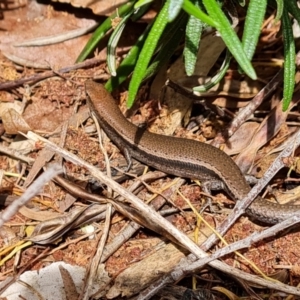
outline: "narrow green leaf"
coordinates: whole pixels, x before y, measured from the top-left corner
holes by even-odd
[[[208,13],[213,20],[218,20],[218,24],[217,29],[221,35],[227,47],[234,57],[239,64],[242,69],[251,79],[255,80],[257,77],[255,71],[252,66],[243,49],[243,47],[237,35],[231,26],[229,20],[228,20],[218,4],[215,0],[203,0],[203,3]]]
[[[126,3],[118,8],[117,12],[113,14],[109,17],[99,26],[90,39],[84,48],[81,52],[76,60],[76,63],[81,62],[86,59],[89,54],[93,51],[99,42],[104,36],[112,27],[111,21],[115,18],[118,17],[122,17],[128,13],[128,12],[133,11],[133,7],[136,0],[131,0]]]
[[[276,22],[280,20],[283,12],[284,4],[283,0],[276,0],[277,4],[277,10],[276,15],[274,21]],[[291,0],[287,1],[288,2]]]
[[[153,0],[139,0],[139,2],[138,0],[134,6],[134,8],[135,10],[141,8],[141,7],[149,4],[153,2]]]
[[[125,27],[126,23],[130,16],[131,16],[132,12],[130,12],[125,16],[124,16],[120,22],[118,24],[111,35],[107,45],[107,65],[111,76],[116,76],[116,65],[115,52],[117,45]]]
[[[264,18],[266,12],[267,4],[267,0],[250,0],[247,12],[245,23],[242,40],[242,45],[248,59],[251,60],[254,54],[259,37],[260,36],[261,28]]]
[[[245,0],[239,0],[236,2],[238,2],[240,6],[244,7],[246,3],[245,4]]]
[[[297,21],[299,25],[300,23],[300,10],[297,4],[297,1],[295,0],[288,0],[290,1],[286,1],[285,4],[289,12],[289,14],[290,12]]]
[[[216,28],[218,26],[218,22],[214,19],[210,17],[206,14],[199,8],[197,7],[188,0],[184,0],[182,7],[182,9],[186,11],[189,14],[199,19],[208,25]]]
[[[147,37],[153,23],[149,23],[145,31],[143,33],[138,39],[136,43],[130,50],[126,56],[122,61],[117,70],[117,73],[115,77],[112,77],[106,82],[105,87],[109,92],[111,92],[117,88],[121,83],[125,81],[133,70],[136,65],[139,55]]]
[[[203,85],[196,87],[193,88],[194,94],[200,96],[202,92],[203,93],[208,91],[221,81],[226,74],[227,71],[229,67],[231,58],[232,57],[229,51],[227,50],[225,59],[221,67],[219,72],[214,76],[211,79],[211,80]]]
[[[287,110],[291,101],[293,95],[295,83],[295,73],[296,69],[295,64],[295,46],[292,28],[291,20],[290,20],[288,12],[286,8],[284,8],[281,20],[282,20],[283,39],[284,47],[284,73],[283,96],[283,111]]]
[[[185,69],[188,76],[191,76],[194,72],[196,64],[199,47],[202,31],[206,24],[197,18],[193,16],[190,16],[186,27],[186,30],[185,45],[183,53],[185,61]],[[199,1],[197,0],[195,4],[198,8],[199,5]]]
[[[159,46],[160,50],[152,62],[147,69],[143,79],[144,82],[146,80],[158,72],[161,67],[168,62],[170,58],[177,48],[184,35],[184,29],[186,26],[187,20],[187,16],[184,12],[175,19],[172,23],[168,24],[160,39],[159,43],[162,43]]]
[[[127,107],[129,108],[133,105],[137,92],[142,81],[147,68],[151,58],[154,52],[158,42],[168,22],[168,10],[170,2],[171,1],[167,0],[162,8],[158,14],[149,33],[144,45],[140,54],[129,85],[129,93],[127,101]]]
[[[144,5],[137,6],[137,2],[134,6],[134,12],[131,18],[132,21],[134,22],[140,19],[144,14],[148,12],[151,5],[153,1],[153,0],[149,1],[144,1],[144,3],[139,3]]]
[[[177,17],[181,10],[183,2],[183,0],[170,0],[170,5],[168,11],[168,21],[171,22]]]

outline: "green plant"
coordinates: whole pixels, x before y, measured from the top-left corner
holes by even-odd
[[[241,42],[224,11],[223,2],[214,0],[167,0],[162,2],[162,6],[156,17],[141,36],[116,70],[115,65],[115,48],[127,22],[130,18],[136,19],[140,17],[147,11],[153,0],[131,0],[119,8],[117,12],[100,25],[87,45],[76,61],[81,61],[87,57],[106,33],[112,28],[111,21],[115,16],[121,17],[122,21],[114,30],[108,44],[108,65],[113,77],[106,83],[106,88],[111,91],[132,74],[129,86],[128,107],[132,106],[138,90],[142,82],[154,74],[170,57],[183,37],[185,37],[184,57],[187,75],[193,74],[202,31],[205,27],[210,26],[218,31],[227,47],[228,53],[219,73],[207,85],[200,87],[194,87],[195,92],[206,90],[222,79],[228,69],[231,56],[235,59],[239,65],[241,71],[251,78],[256,80],[256,74],[251,62],[258,40],[262,23],[269,5],[277,9],[276,19],[281,20],[283,34],[284,54],[285,63],[284,64],[283,109],[287,110],[293,94],[295,73],[295,48],[290,16],[291,15],[300,23],[300,11],[295,0],[284,1],[250,0],[247,6],[243,0],[233,4],[242,6],[247,10],[245,23]]]

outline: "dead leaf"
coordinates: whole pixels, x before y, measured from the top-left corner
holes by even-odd
[[[32,220],[43,221],[45,221],[60,217],[62,215],[56,212],[44,211],[37,211],[24,206],[19,209],[19,213],[20,213],[24,216]]]
[[[250,144],[251,140],[257,129],[259,125],[258,123],[252,122],[247,122],[243,124],[238,128],[238,129],[230,138],[226,143],[224,150],[229,156],[234,155],[239,153]]]
[[[283,103],[279,102],[276,107],[272,109],[268,116],[263,121],[257,131],[248,147],[243,150],[236,158],[235,161],[241,170],[243,174],[247,174],[249,170],[253,163],[255,157],[258,150],[263,146],[272,138],[277,134],[281,126],[284,124],[289,113],[289,109],[285,112],[282,111],[282,104]],[[295,105],[300,99],[296,99],[294,95],[293,101],[291,105]]]
[[[73,30],[83,28],[89,27],[95,24],[95,21],[91,19],[77,18],[75,14],[66,13],[63,11],[55,11],[52,7],[47,4],[43,4],[33,1],[16,10],[8,11],[4,11],[5,17],[0,20],[0,25],[1,29],[0,34],[1,41],[0,46],[0,50],[8,56],[18,58],[23,61],[22,66],[26,61],[28,65],[46,68],[58,68],[74,64],[74,62],[90,36],[86,35],[55,44],[36,47],[14,47],[15,44],[28,40],[44,37],[56,36],[63,33],[67,33]]]
[[[23,118],[15,109],[11,108],[5,111],[2,115],[2,119],[3,125],[7,134],[17,134],[20,132],[26,133],[31,130],[30,126],[27,123]]]
[[[59,269],[63,283],[64,288],[66,296],[67,299],[69,300],[78,298],[79,294],[76,289],[76,286],[70,273],[67,269],[62,266],[64,265],[59,265]]]

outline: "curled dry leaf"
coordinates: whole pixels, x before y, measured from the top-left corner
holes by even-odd
[[[243,124],[238,128],[238,129],[230,138],[226,144],[224,151],[229,155],[233,155],[239,153],[251,143],[252,138],[256,131],[259,126],[259,124],[255,122],[247,122]]]
[[[16,134],[19,132],[27,133],[31,129],[24,119],[23,118],[15,109],[11,108],[9,108],[3,113],[2,118],[3,124],[7,134]]]
[[[280,101],[275,108],[273,108],[269,114],[264,120],[254,134],[250,144],[245,148],[243,152],[239,153],[235,161],[244,174],[248,172],[254,160],[258,150],[262,147],[278,133],[281,127],[285,122],[289,112],[289,110],[285,112],[282,111],[282,105]],[[299,102],[299,99],[295,93],[290,108]]]
[[[63,281],[63,285],[65,289],[66,297],[68,299],[76,299],[80,296],[79,295],[76,289],[76,285],[70,273],[67,269],[62,266],[64,265],[59,265],[59,270]]]
[[[33,220],[40,221],[45,221],[61,217],[61,216],[59,213],[50,211],[37,211],[33,209],[31,209],[25,206],[24,206],[19,209],[19,213],[28,218]]]
[[[0,115],[1,119],[4,113],[5,113],[7,109],[11,108],[15,109],[18,113],[22,113],[22,105],[20,101],[9,102],[5,102],[1,96],[0,109]]]

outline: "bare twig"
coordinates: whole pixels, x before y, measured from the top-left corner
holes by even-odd
[[[97,244],[97,249],[96,253],[91,262],[91,266],[89,274],[87,274],[87,279],[85,285],[83,289],[82,295],[80,295],[79,299],[88,300],[91,293],[91,290],[93,286],[93,281],[96,276],[103,252],[105,243],[107,239],[109,232],[110,225],[112,212],[112,206],[113,205],[109,204],[107,206],[106,217],[103,234],[102,235],[100,239],[99,244]]]

